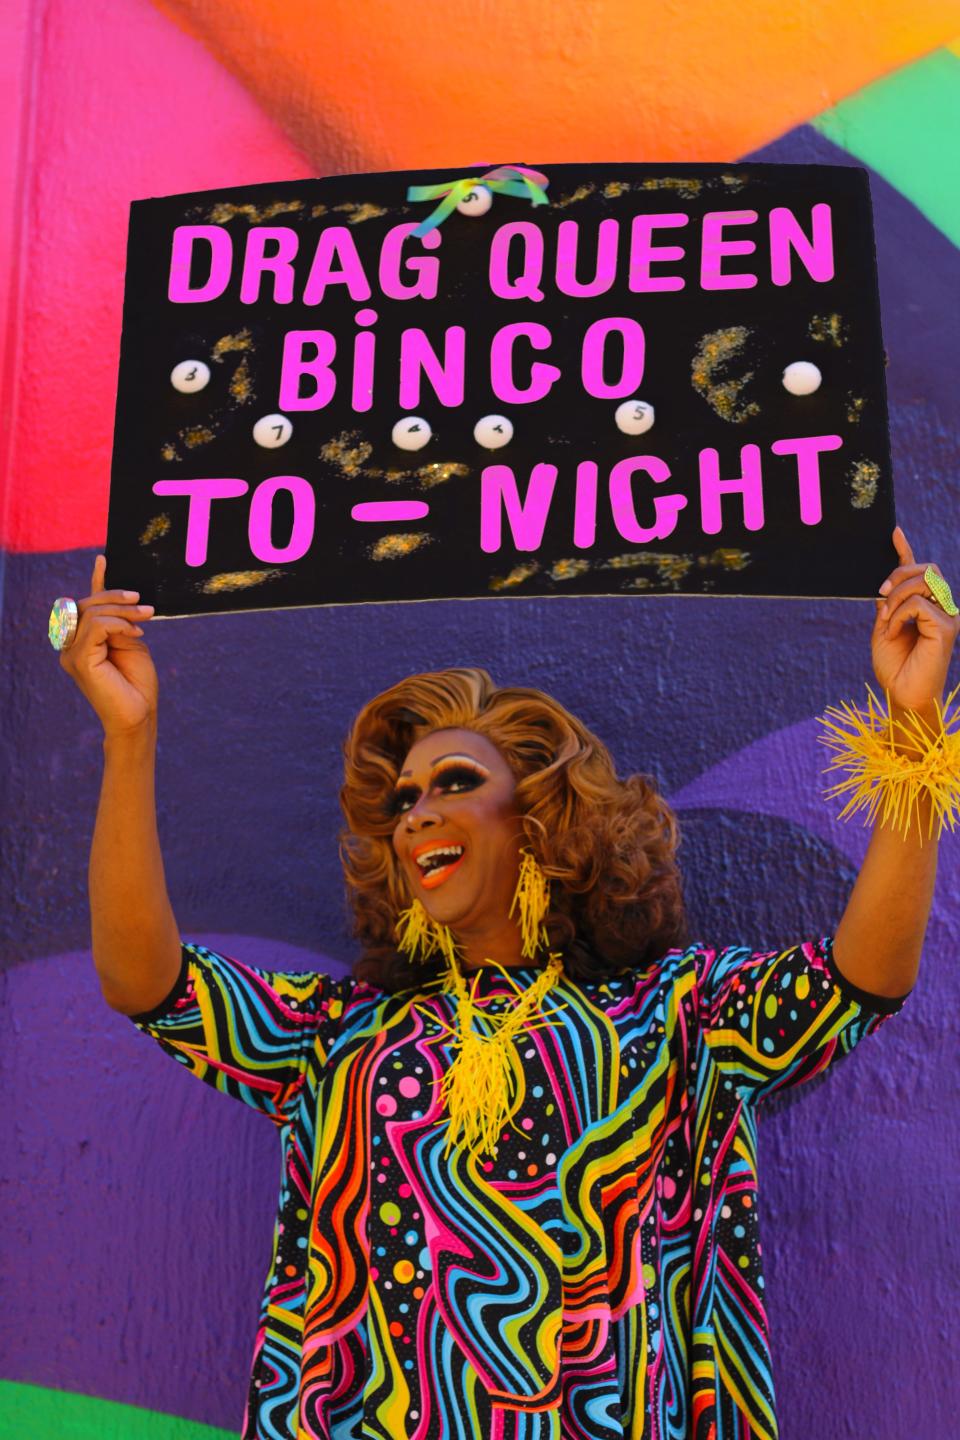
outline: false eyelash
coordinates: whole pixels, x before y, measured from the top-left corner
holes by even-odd
[[[460,763],[443,767],[434,775],[434,785],[459,781],[473,782],[472,788],[475,788],[488,777],[477,768]],[[389,803],[389,815],[396,817],[403,812],[401,808],[403,802],[408,799],[415,801],[420,794],[416,786],[400,786],[393,794]]]

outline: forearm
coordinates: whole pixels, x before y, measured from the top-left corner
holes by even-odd
[[[877,821],[854,888],[834,936],[834,955],[840,971],[854,984],[871,993],[893,997],[906,994],[916,981],[935,883],[938,853],[935,823],[933,837],[929,835],[931,806],[928,794],[922,794],[907,837],[892,826]]]
[[[181,966],[179,932],[167,892],[156,821],[155,796],[156,731],[153,724],[140,735],[104,738],[104,771],[89,864],[89,887],[93,958],[105,999],[112,1007],[130,1013],[141,1013],[159,1003],[171,989]]]

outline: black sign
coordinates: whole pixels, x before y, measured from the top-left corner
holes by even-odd
[[[871,211],[866,171],[836,166],[601,164],[350,175],[148,200],[132,205],[107,549],[110,583],[136,589],[164,615],[322,604],[456,597],[677,592],[754,595],[871,596],[889,563],[894,514]]]

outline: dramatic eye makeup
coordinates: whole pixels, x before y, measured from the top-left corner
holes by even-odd
[[[445,763],[439,761],[431,782],[433,787],[445,793],[464,793],[479,787],[488,777],[488,772],[477,763],[452,757]],[[420,795],[420,786],[401,780],[394,791],[389,806],[391,815],[398,816],[415,804]]]

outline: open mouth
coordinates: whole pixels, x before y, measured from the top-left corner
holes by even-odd
[[[420,847],[413,855],[422,886],[427,889],[435,888],[444,882],[463,862],[465,851],[463,845],[447,844],[433,844]]]

